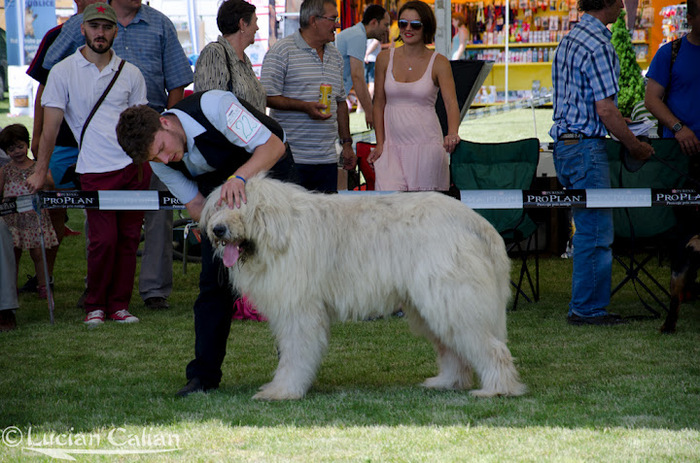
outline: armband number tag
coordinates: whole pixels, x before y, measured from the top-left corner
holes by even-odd
[[[226,112],[227,127],[245,143],[248,144],[257,133],[263,125],[262,123],[246,111],[236,103],[232,103]]]

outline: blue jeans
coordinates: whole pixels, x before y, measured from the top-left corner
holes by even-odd
[[[569,315],[574,314],[583,317],[592,317],[606,315],[610,299],[611,286],[612,256],[611,246],[614,235],[611,209],[597,209],[573,208],[573,215],[575,230],[573,241],[573,259],[572,294],[569,306]],[[601,139],[583,139],[574,144],[569,141],[557,141],[554,146],[554,163],[559,181],[565,188],[578,189],[611,188],[605,141]]]

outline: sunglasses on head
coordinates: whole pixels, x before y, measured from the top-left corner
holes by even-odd
[[[421,21],[416,20],[410,21],[402,19],[397,22],[399,29],[405,29],[410,23],[410,25],[412,29],[417,31],[422,29],[423,25]]]

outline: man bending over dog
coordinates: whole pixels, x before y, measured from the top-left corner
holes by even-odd
[[[237,207],[246,202],[245,187],[247,179],[262,171],[271,170],[277,177],[286,177],[291,167],[291,156],[285,152],[284,132],[276,122],[235,97],[232,93],[216,90],[193,94],[162,114],[144,105],[130,108],[122,112],[117,128],[117,139],[124,150],[137,164],[149,162],[154,172],[186,207],[191,217],[198,222],[207,194],[222,184],[221,199],[231,207]],[[195,323],[195,359],[188,364],[186,371],[188,382],[176,395],[183,397],[195,392],[216,389],[222,377],[221,367],[225,355],[227,338],[229,334],[234,300],[227,278],[220,278],[224,271],[219,258],[214,259],[214,250],[205,233],[201,235],[202,268],[200,278],[200,293],[194,305]]]

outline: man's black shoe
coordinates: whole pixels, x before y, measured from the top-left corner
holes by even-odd
[[[607,315],[592,317],[581,317],[574,314],[567,316],[567,321],[570,325],[579,326],[583,325],[606,326],[625,324],[629,322],[619,315],[611,313],[605,314]]]
[[[168,302],[166,298],[162,297],[151,297],[144,300],[144,303],[147,308],[154,310],[164,310],[170,307]]]
[[[204,386],[198,377],[190,379],[186,385],[176,393],[176,396],[181,397],[185,397],[193,393],[200,392],[207,392],[216,389],[216,387],[210,387]]]

